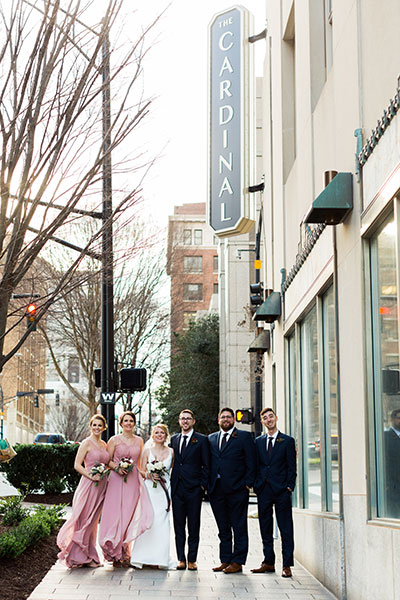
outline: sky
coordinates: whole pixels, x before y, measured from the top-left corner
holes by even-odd
[[[153,32],[157,38],[145,60],[144,67],[144,92],[154,98],[147,122],[141,129],[142,143],[148,145],[148,152],[159,157],[143,183],[144,202],[142,208],[145,215],[151,214],[161,228],[167,226],[168,215],[173,213],[173,206],[188,202],[206,202],[207,186],[207,115],[208,25],[215,14],[233,6],[228,0],[203,0],[196,2],[189,0],[173,0]],[[265,27],[265,0],[245,0],[241,5],[249,9],[254,16],[254,33],[260,33]],[[136,17],[144,20],[162,11],[169,3],[163,0],[138,0]],[[255,44],[256,76],[262,73],[262,59],[265,52],[265,41],[260,41]]]

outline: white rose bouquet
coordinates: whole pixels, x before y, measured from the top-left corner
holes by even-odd
[[[104,477],[108,477],[110,473],[110,470],[108,466],[103,463],[97,463],[91,468],[90,473],[92,475],[98,475],[100,476],[100,480],[104,479]],[[94,485],[97,487],[99,482],[98,481],[94,481]]]
[[[167,469],[163,462],[155,460],[151,462],[148,462],[146,468],[149,475],[158,475],[159,479],[153,481],[153,487],[156,488],[158,482],[159,482],[165,493],[167,501],[167,513],[170,509],[171,502],[168,490],[166,486],[166,480],[163,476],[167,473]]]
[[[124,458],[121,458],[118,464],[117,471],[118,469],[122,469],[127,472],[124,476],[124,482],[128,481],[127,480],[127,475],[128,473],[133,471],[133,468],[135,464],[133,460],[131,458],[127,457],[122,457]]]

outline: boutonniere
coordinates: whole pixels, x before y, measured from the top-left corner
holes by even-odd
[[[198,443],[198,439],[193,437],[192,436],[191,444],[195,444]]]
[[[282,438],[277,437],[276,440],[277,443],[280,443],[284,441],[284,439]]]
[[[234,431],[231,435],[232,438],[237,438],[238,436],[238,435],[237,431]]]

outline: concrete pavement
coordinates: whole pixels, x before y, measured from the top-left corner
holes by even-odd
[[[70,570],[57,563],[52,568],[30,596],[28,600],[130,600],[137,598],[160,600],[184,598],[188,600],[306,600],[335,600],[334,596],[300,565],[296,562],[291,579],[281,578],[280,542],[275,541],[277,559],[276,574],[252,574],[249,569],[260,566],[262,559],[262,551],[257,518],[249,518],[250,551],[243,573],[229,575],[213,572],[212,567],[218,565],[218,541],[216,525],[209,504],[204,502],[202,512],[202,527],[197,572],[181,571],[164,571],[152,569],[115,569],[111,566],[95,569],[86,568]],[[173,533],[171,530],[171,548],[174,552]],[[249,513],[254,513],[256,506],[249,506]]]

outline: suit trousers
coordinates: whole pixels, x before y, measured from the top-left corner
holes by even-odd
[[[293,566],[294,562],[294,537],[292,511],[291,493],[287,490],[277,495],[273,494],[268,484],[266,484],[263,490],[258,495],[258,513],[260,530],[263,544],[264,562],[270,565],[274,565],[275,559],[273,536],[273,506],[275,506],[275,512],[282,543],[282,554],[283,566]]]
[[[219,549],[221,563],[230,563],[235,562],[241,564],[245,564],[248,551],[248,525],[247,520],[249,493],[246,487],[239,490],[225,493],[223,492],[220,479],[217,479],[214,489],[209,495],[210,502],[213,513],[216,520],[219,533],[220,544]]]
[[[187,558],[188,562],[196,562],[200,536],[200,520],[203,492],[201,488],[197,488],[193,490],[186,490],[183,486],[178,484],[175,492],[172,496],[173,522],[174,522],[175,539],[177,556],[178,560],[186,562],[185,543],[186,545],[186,523],[188,534],[188,551]]]

